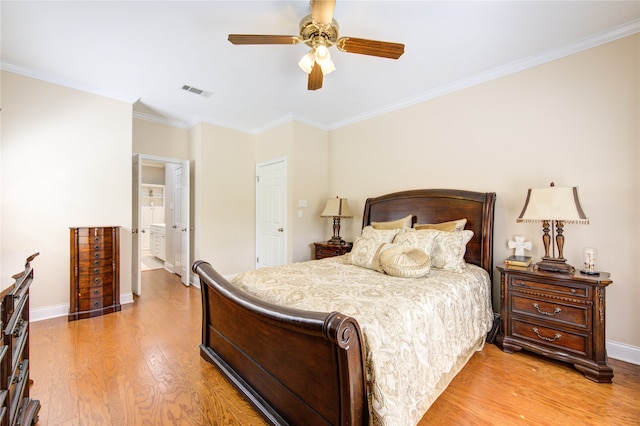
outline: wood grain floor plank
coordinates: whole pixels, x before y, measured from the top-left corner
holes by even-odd
[[[143,272],[143,294],[118,312],[99,317],[70,322],[65,317],[32,323],[30,328],[32,396],[42,402],[38,426],[95,425],[266,425],[264,420],[217,369],[200,357],[201,321],[200,291],[196,288],[183,286],[178,277],[163,270]],[[589,381],[570,365],[527,353],[506,354],[493,345],[486,345],[483,351],[476,353],[418,424],[422,425],[637,425],[640,417],[640,367],[610,359],[615,375],[613,384],[600,384]]]

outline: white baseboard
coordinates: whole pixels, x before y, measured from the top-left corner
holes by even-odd
[[[69,312],[69,304],[55,305],[42,308],[30,308],[30,321],[33,322],[54,318],[65,316],[67,316]]]
[[[637,365],[640,365],[640,347],[638,347],[618,342],[612,341],[607,341],[606,345],[608,357],[623,361]]]
[[[50,306],[41,308],[35,308],[30,309],[30,321],[35,322],[55,318],[66,316],[69,314],[69,304],[54,305]],[[121,305],[133,303],[133,293],[129,293],[125,294],[120,294],[120,301]]]

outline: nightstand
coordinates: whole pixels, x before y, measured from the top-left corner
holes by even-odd
[[[571,363],[589,379],[598,382],[610,383],[614,372],[609,365],[605,345],[605,288],[611,283],[610,274],[602,272],[598,275],[583,275],[579,271],[574,274],[565,274],[500,266],[500,303],[501,329],[495,343],[504,351],[510,353],[524,349],[552,358]]]
[[[352,248],[353,244],[352,242],[345,242],[345,244],[330,244],[326,242],[314,242],[315,250],[315,259],[319,259],[336,256],[343,255],[350,252]]]

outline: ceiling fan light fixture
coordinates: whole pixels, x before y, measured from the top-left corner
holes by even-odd
[[[329,59],[325,64],[320,64],[322,71],[323,75],[327,76],[326,75],[336,70],[336,68],[333,62]]]
[[[327,46],[323,44],[319,44],[314,48],[315,52],[315,61],[322,66],[326,64],[331,61],[331,55]]]
[[[305,73],[310,74],[312,70],[315,61],[315,57],[313,49],[307,53],[307,54],[302,57],[298,64],[299,66]]]

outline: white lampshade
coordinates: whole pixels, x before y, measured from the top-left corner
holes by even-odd
[[[327,46],[322,44],[315,47],[315,61],[322,66],[323,65],[330,61],[331,61],[331,55],[329,50]]]
[[[328,61],[323,64],[321,64],[321,68],[322,70],[323,76],[325,76],[332,72],[336,70],[334,63],[329,59]]]
[[[337,198],[328,199],[324,210],[321,215],[321,217],[333,217],[352,218],[353,216],[349,208],[347,199],[335,197]]]
[[[302,57],[298,64],[301,69],[308,74],[310,74],[312,70],[315,61],[315,57],[312,48],[306,55]]]
[[[517,218],[517,222],[529,222],[560,221],[572,224],[588,224],[589,220],[585,214],[580,203],[577,187],[558,187],[553,186],[544,188],[533,188],[528,190],[526,201],[520,216]]]

